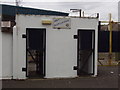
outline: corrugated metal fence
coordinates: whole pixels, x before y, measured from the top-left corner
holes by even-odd
[[[109,52],[109,33],[111,32],[107,31],[99,31],[98,44],[98,52]],[[112,52],[120,52],[120,31],[113,31],[113,32],[112,36],[113,34],[112,39]]]

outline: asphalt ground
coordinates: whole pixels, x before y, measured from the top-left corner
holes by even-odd
[[[118,88],[119,84],[119,80],[118,77],[120,76],[118,72],[118,66],[99,66],[98,69],[98,76],[96,77],[92,77],[88,76],[75,78],[59,79],[34,79],[20,80],[22,81],[16,80],[2,80],[2,88]]]

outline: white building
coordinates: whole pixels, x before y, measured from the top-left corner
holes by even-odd
[[[66,16],[54,16],[32,15],[25,15],[19,14],[17,15],[16,16],[16,25],[13,30],[13,34],[11,33],[4,32],[0,32],[0,44],[0,60],[2,60],[2,71],[3,69],[1,78],[6,79],[18,79],[37,78],[66,78],[75,77],[86,74],[97,76],[97,58],[98,27],[98,18],[87,18],[83,17],[79,18]]]

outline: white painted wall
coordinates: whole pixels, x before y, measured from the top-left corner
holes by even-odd
[[[21,33],[22,29],[21,32],[18,28],[20,27],[14,27],[13,30],[13,79],[26,79],[25,75],[26,77],[26,73],[24,72],[22,72],[22,68],[25,67],[26,67],[26,46],[23,45],[26,45],[25,39],[22,38]]]
[[[15,41],[13,43],[13,47],[15,44],[15,47],[13,49],[14,53],[13,54],[13,76],[14,79],[25,79],[26,77],[26,76],[25,72],[22,72],[22,67],[26,67],[26,39],[23,39],[21,35],[26,33],[26,28],[46,28],[46,76],[45,76],[46,78],[65,77],[76,77],[77,75],[77,71],[75,70],[73,70],[73,66],[77,66],[77,40],[75,39],[73,39],[73,35],[77,35],[77,30],[80,29],[95,29],[95,50],[95,61],[95,75],[97,75],[97,41],[98,31],[97,33],[98,25],[98,19],[79,18],[71,18],[71,29],[60,29],[60,30],[52,28],[52,25],[43,25],[41,24],[41,20],[48,19],[48,20],[52,20],[53,16],[48,16],[30,15],[18,15],[17,14],[16,19],[17,24],[15,30],[13,30],[14,32],[13,37]]]
[[[2,35],[1,28],[1,24],[0,26],[0,79],[2,79]],[[0,5],[0,13],[2,13],[2,7]],[[0,23],[1,21],[1,14],[0,16]]]
[[[2,79],[2,36],[1,27],[0,30],[0,79]]]
[[[67,29],[69,30],[62,30],[64,29],[58,30],[54,30],[50,29],[49,31],[47,28],[47,41],[46,39],[47,44],[46,49],[47,47],[46,52],[47,52],[46,61],[47,61],[46,64],[47,67],[46,72],[46,78],[59,77],[76,77],[77,75],[77,71],[73,70],[73,66],[76,66],[77,64],[77,51],[76,53],[77,47],[76,49],[77,45],[77,40],[75,39],[73,39],[73,35],[76,34],[76,31],[71,30]]]
[[[11,79],[12,77],[12,73],[13,59],[13,44],[12,35],[13,37],[12,33],[4,32],[2,32],[2,75],[3,79]]]
[[[17,60],[18,56],[17,50],[18,50],[17,48],[18,46],[17,47],[18,43],[17,37],[18,39],[17,34],[18,36],[16,26],[14,26],[13,29],[13,67],[12,65],[13,70],[13,74],[12,74],[14,79],[19,79],[17,78],[18,76],[18,71],[16,70],[16,66],[18,69],[18,58]]]
[[[98,22],[97,24],[98,20],[99,19],[90,19],[86,18],[85,20],[85,18],[81,18],[80,20],[76,18],[72,20],[74,21],[70,24],[73,25],[72,28],[73,26],[72,30],[83,29],[92,29],[90,30],[95,29],[95,66],[94,64],[95,68],[95,72],[94,76],[98,75],[97,74],[97,64],[98,54],[97,56],[98,50]]]

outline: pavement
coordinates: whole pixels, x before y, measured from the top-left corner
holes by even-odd
[[[3,80],[2,83],[2,87],[5,88],[118,88],[119,84],[119,82],[118,77],[120,76],[118,72],[118,66],[99,66],[98,69],[98,76],[96,77],[92,77],[88,76],[75,78],[59,79],[34,79],[20,80],[22,81],[16,80]]]
[[[109,53],[98,53],[98,58],[99,56],[98,60],[99,59],[98,65],[104,65],[102,66],[107,65],[109,65]],[[111,65],[118,65],[118,63],[119,59],[117,55],[119,53],[112,53],[112,56]]]

